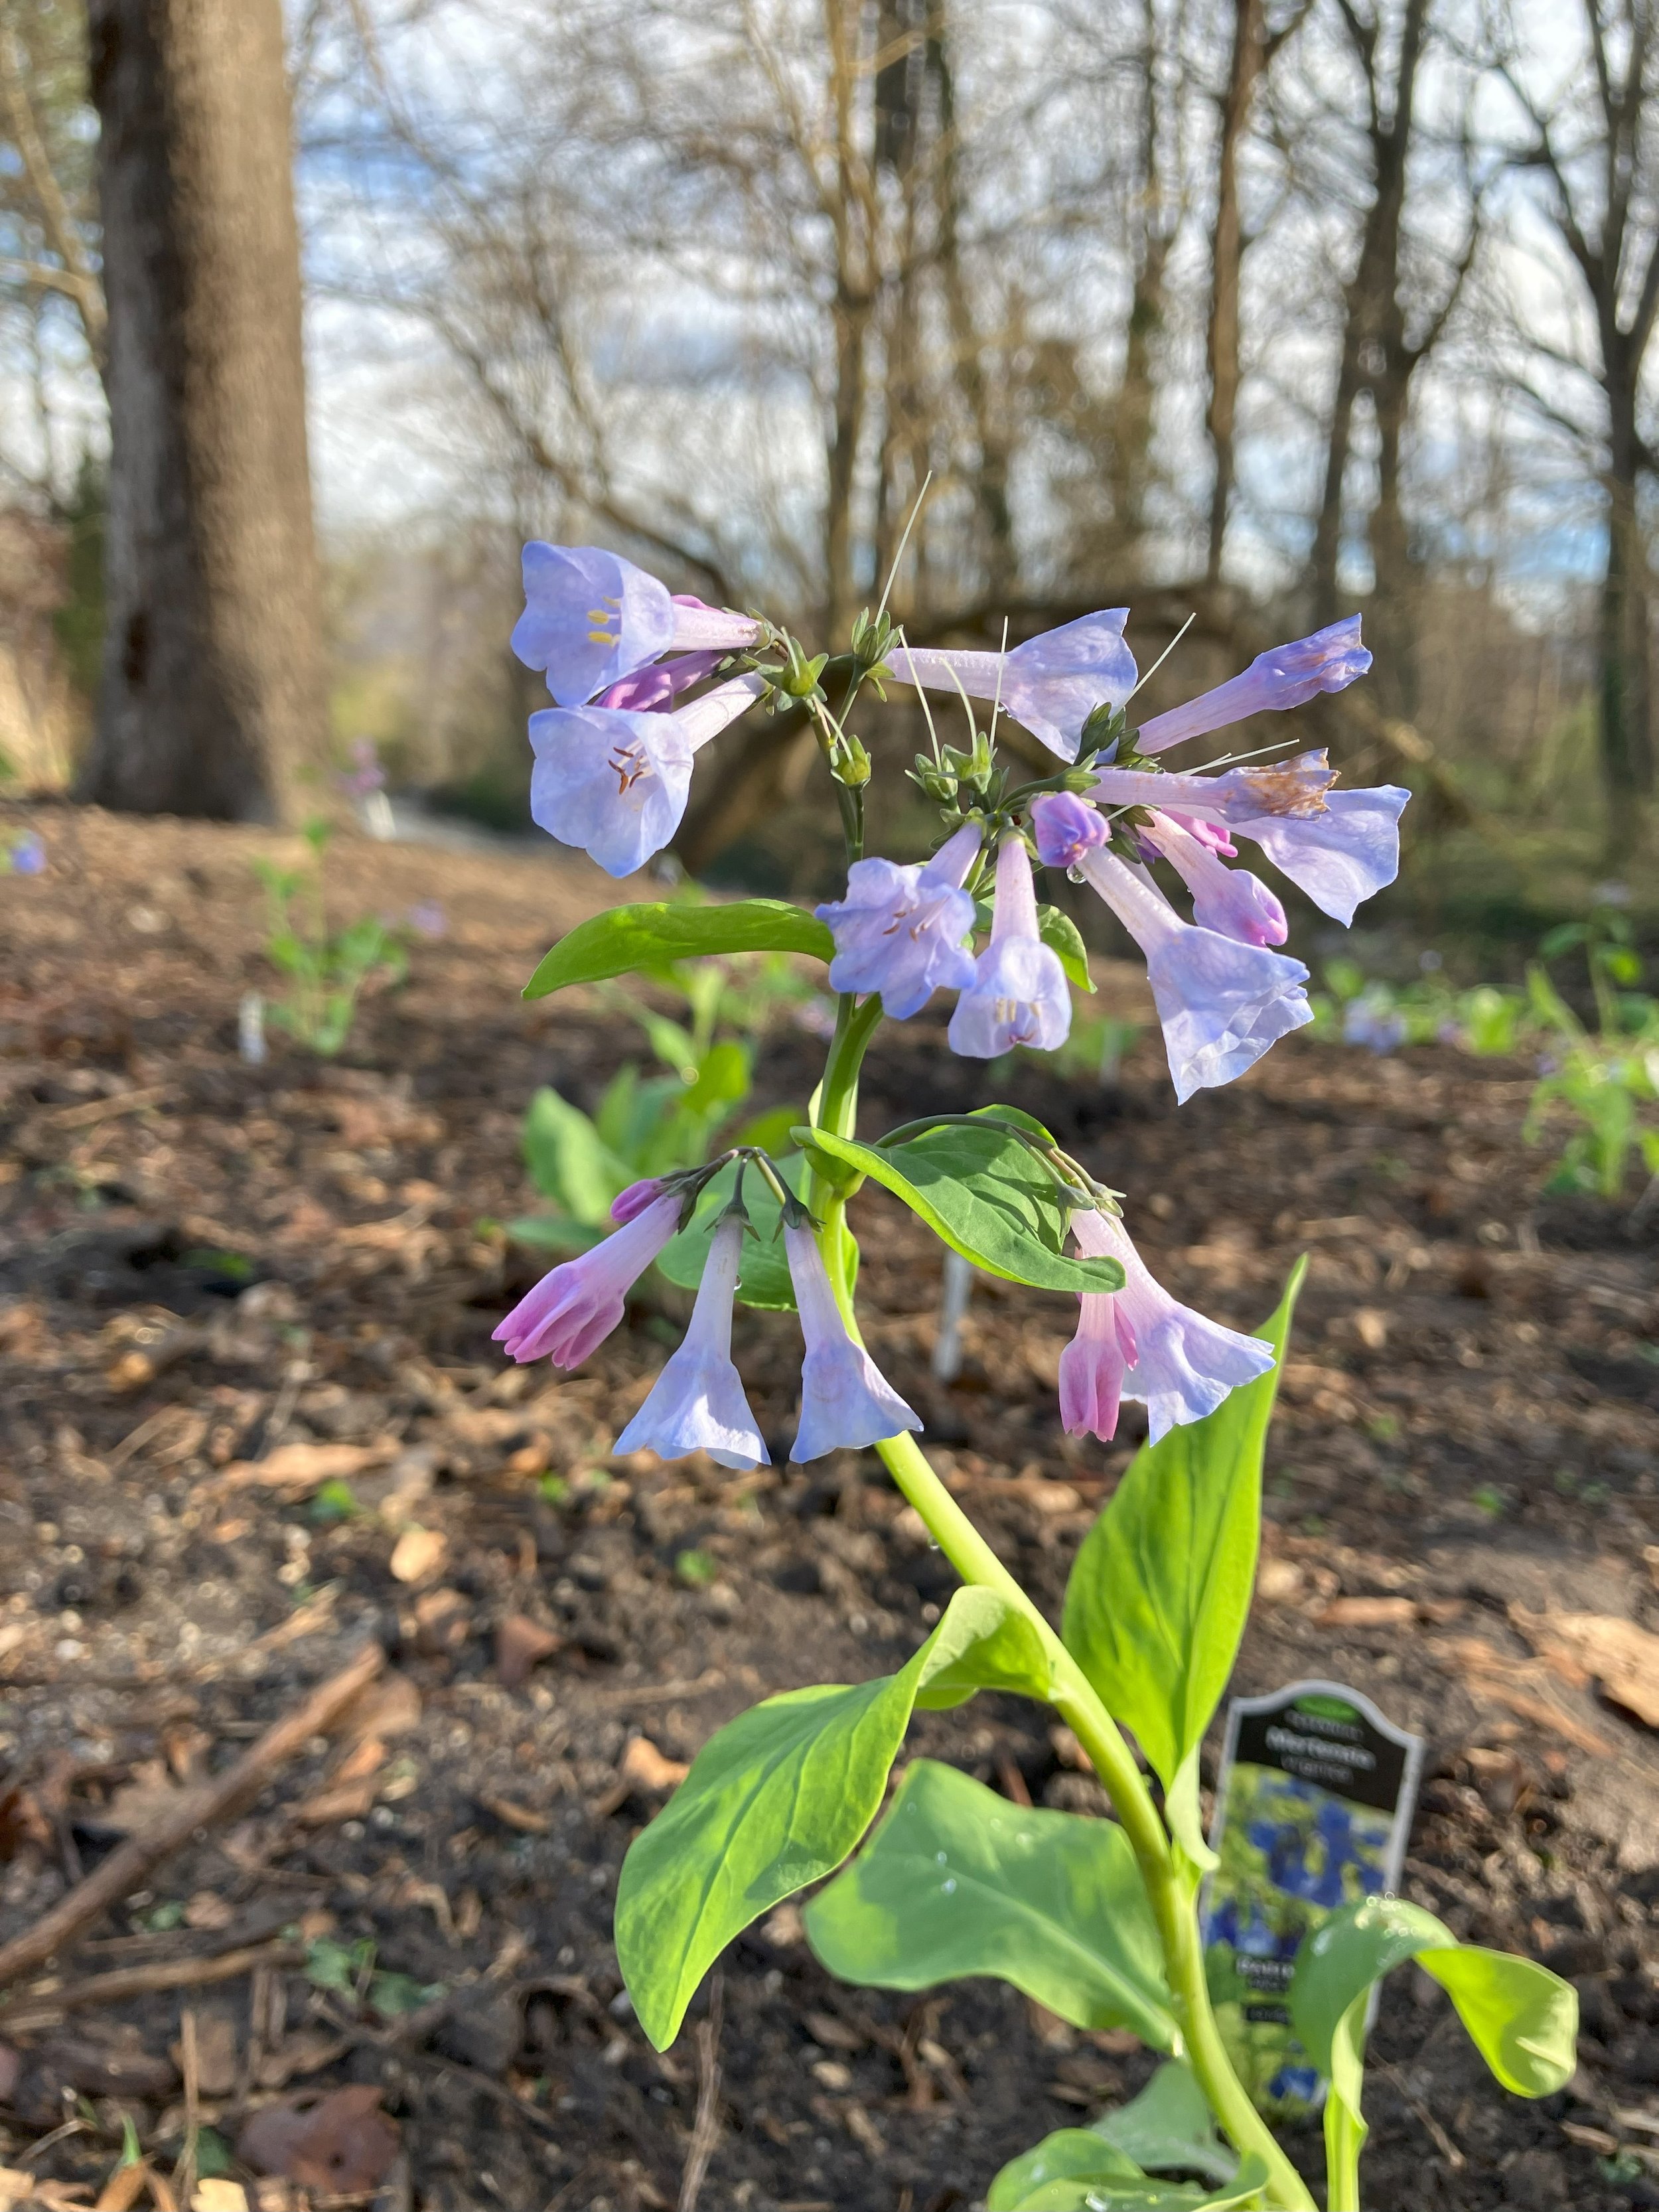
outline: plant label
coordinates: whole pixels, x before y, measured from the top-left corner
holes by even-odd
[[[1287,1995],[1297,1952],[1304,1938],[1334,1911],[1373,1895],[1394,1893],[1400,1879],[1423,1759],[1423,1740],[1393,1726],[1364,1696],[1344,1686],[1310,1680],[1261,1698],[1231,1702],[1211,1840],[1218,1862],[1206,1884],[1201,1914],[1207,1976],[1221,2030],[1239,2074],[1260,2109],[1275,2118],[1304,2117],[1322,2103],[1325,2085],[1294,2035]]]

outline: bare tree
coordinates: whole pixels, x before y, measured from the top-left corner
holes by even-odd
[[[112,440],[104,676],[97,730],[80,780],[82,797],[117,808],[246,819],[278,818],[290,808],[300,769],[321,759],[325,744],[318,577],[313,528],[301,340],[300,268],[291,178],[290,122],[279,0],[91,0],[91,83],[100,123],[100,181],[108,325],[104,369]]]
[[[1659,302],[1659,12],[1652,0],[1577,0],[1581,40],[1568,81],[1541,91],[1515,29],[1503,74],[1524,118],[1518,158],[1544,185],[1539,201],[1577,278],[1588,311],[1583,345],[1554,344],[1534,325],[1525,334],[1532,361],[1522,380],[1540,412],[1594,457],[1605,501],[1605,554],[1595,635],[1601,760],[1613,845],[1629,849],[1655,787],[1649,572],[1638,506],[1641,480],[1659,477],[1659,458],[1645,428],[1644,382]]]

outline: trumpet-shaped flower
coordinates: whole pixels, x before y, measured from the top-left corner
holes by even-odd
[[[1399,818],[1412,793],[1401,787],[1378,787],[1327,793],[1324,811],[1306,818],[1272,815],[1234,819],[1233,830],[1258,842],[1269,859],[1324,912],[1346,925],[1351,924],[1358,904],[1395,880],[1399,866]]]
[[[1068,1435],[1092,1434],[1105,1443],[1115,1436],[1126,1374],[1137,1352],[1133,1331],[1117,1294],[1084,1293],[1079,1298],[1080,1317],[1077,1333],[1061,1354],[1059,1369],[1059,1396],[1061,1423]]]
[[[1030,856],[1018,835],[1004,836],[997,857],[995,906],[990,942],[975,963],[974,980],[960,996],[947,1033],[951,1049],[964,1056],[993,1058],[1019,1044],[1047,1051],[1058,1048],[1069,1033],[1072,1012],[1070,992],[1058,956],[1041,941]]]
[[[1000,706],[1063,760],[1076,759],[1084,724],[1101,705],[1121,706],[1134,690],[1138,677],[1134,659],[1122,635],[1127,609],[1093,613],[1025,641],[1007,653],[923,648],[899,643],[889,653],[888,664],[898,678],[919,688],[962,692],[981,700],[1000,700]]]
[[[1288,935],[1288,924],[1282,903],[1265,884],[1247,870],[1227,868],[1208,840],[1200,838],[1170,816],[1154,810],[1141,836],[1171,862],[1193,894],[1194,919],[1200,927],[1251,945],[1283,945]]]
[[[647,1448],[667,1460],[702,1449],[721,1467],[746,1470],[770,1461],[750,1408],[738,1373],[730,1357],[732,1310],[745,1225],[740,1216],[730,1212],[717,1224],[684,1340],[671,1356],[642,1405],[616,1442],[618,1455]]]
[[[1264,817],[1316,818],[1324,811],[1337,773],[1330,769],[1327,753],[1321,749],[1269,765],[1234,767],[1215,774],[1177,774],[1108,766],[1100,769],[1091,795],[1101,805],[1115,807],[1150,806],[1228,826]]]
[[[962,887],[981,840],[979,828],[964,824],[927,863],[900,866],[880,858],[857,861],[850,867],[846,899],[818,906],[815,913],[830,926],[836,947],[828,980],[836,992],[880,993],[885,1013],[901,1020],[916,1014],[937,988],[963,989],[973,981],[975,961],[967,940],[974,925],[974,902]]]
[[[786,1251],[805,1341],[800,1419],[791,1458],[806,1463],[836,1449],[858,1449],[923,1426],[921,1419],[886,1382],[866,1352],[854,1340],[835,1299],[814,1233],[805,1226],[784,1229]]]
[[[1062,1416],[1072,1434],[1089,1431],[1108,1442],[1115,1427],[1116,1409],[1112,1387],[1118,1358],[1127,1362],[1120,1378],[1121,1395],[1145,1402],[1153,1443],[1173,1427],[1200,1419],[1215,1410],[1232,1389],[1268,1371],[1275,1358],[1270,1344],[1226,1328],[1177,1302],[1152,1279],[1121,1221],[1096,1211],[1079,1211],[1071,1218],[1079,1249],[1088,1256],[1115,1258],[1126,1271],[1123,1290],[1102,1297],[1086,1293],[1081,1301],[1085,1311],[1073,1347],[1073,1393],[1067,1410],[1065,1357],[1062,1360]],[[1111,1419],[1110,1428],[1081,1417],[1095,1409]],[[1091,1305],[1113,1308],[1111,1316],[1087,1314]]]
[[[1340,691],[1368,671],[1372,657],[1360,641],[1360,617],[1355,614],[1301,640],[1270,649],[1257,656],[1247,671],[1185,704],[1150,720],[1137,732],[1136,748],[1143,754],[1152,754],[1197,736],[1225,727],[1261,712],[1284,710],[1301,706],[1320,693]]]
[[[513,651],[529,666],[544,671],[552,696],[562,707],[576,707],[673,648],[738,650],[757,641],[761,625],[750,618],[706,607],[699,599],[672,596],[662,582],[617,556],[593,547],[562,547],[533,540],[524,547],[522,571],[526,605],[512,635]]]
[[[1045,866],[1071,868],[1079,865],[1085,853],[1109,841],[1110,828],[1097,809],[1073,793],[1043,793],[1033,800],[1029,815],[1039,858]]]
[[[733,679],[674,711],[628,709],[592,705],[542,710],[530,716],[529,731],[535,757],[531,788],[531,810],[536,823],[561,842],[585,849],[600,867],[619,878],[634,872],[671,841],[685,811],[695,752],[755,702],[765,689],[764,678],[750,674]]]
[[[635,1182],[624,1188],[612,1201],[610,1211],[613,1223],[623,1226],[637,1218],[665,1194],[665,1184],[660,1177],[648,1177]]]
[[[661,1194],[628,1219],[626,1224],[580,1256],[556,1267],[538,1283],[492,1333],[512,1358],[521,1364],[548,1356],[556,1365],[570,1370],[580,1364],[622,1321],[626,1291],[677,1231],[681,1207],[678,1196]]]
[[[1175,1088],[1182,1103],[1200,1088],[1219,1086],[1242,1073],[1280,1036],[1313,1018],[1304,990],[1309,970],[1298,961],[1182,920],[1150,880],[1108,852],[1097,849],[1085,854],[1080,867],[1144,951]]]

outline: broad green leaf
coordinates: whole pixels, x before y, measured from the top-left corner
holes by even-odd
[[[507,1234],[515,1242],[526,1247],[574,1255],[591,1249],[607,1231],[599,1225],[580,1224],[563,1215],[526,1216],[507,1224]]]
[[[726,1141],[731,1144],[753,1146],[774,1157],[781,1158],[791,1150],[791,1129],[803,1121],[802,1113],[797,1107],[781,1106],[764,1109],[730,1133]]]
[[[1123,1273],[1115,1260],[1073,1258],[1061,1252],[1066,1218],[1053,1177],[1021,1141],[988,1125],[983,1130],[957,1126],[933,1129],[888,1150],[868,1146],[819,1129],[800,1133],[817,1151],[882,1184],[906,1204],[953,1250],[991,1274],[1026,1285],[1069,1292],[1109,1291],[1122,1287]]]
[[[1091,2172],[1084,2146],[1092,2142],[1097,2154],[1112,2155],[1110,2148],[1093,2130],[1066,2130],[1059,2131],[999,2173],[988,2198],[988,2212],[1218,2212],[1256,2203],[1270,2179],[1265,2163],[1254,2153],[1246,2159],[1231,2181],[1211,2189],[1125,2174],[1103,2163]],[[1031,2182],[1017,2181],[1006,2192],[1002,2186],[1028,2160],[1053,2161],[1048,2177]]]
[[[781,1228],[781,1207],[770,1187],[750,1166],[744,1176],[744,1197],[751,1227],[744,1240],[738,1296],[745,1305],[763,1310],[794,1311],[795,1303]],[[736,1162],[720,1171],[704,1188],[691,1219],[666,1246],[656,1263],[668,1279],[684,1288],[694,1289],[702,1279],[715,1224],[731,1199],[736,1182]],[[799,1153],[774,1162],[787,1186],[799,1194],[806,1166]]]
[[[657,1059],[688,1085],[695,1080],[699,1058],[695,1039],[681,1023],[649,1009],[631,1006],[629,1010],[644,1032]]]
[[[1232,2180],[1238,2171],[1238,2157],[1218,2134],[1210,2106],[1194,2074],[1183,2061],[1171,2058],[1160,2066],[1145,2088],[1127,2104],[1099,2116],[1091,2129],[1149,2172],[1196,2172],[1217,2185]]]
[[[1066,1593],[1063,1638],[1115,1718],[1129,1726],[1164,1785],[1170,1826],[1194,1869],[1214,1863],[1200,1831],[1197,1764],[1200,1744],[1231,1672],[1252,1595],[1259,1546],[1262,1455],[1292,1310],[1306,1266],[1298,1261],[1275,1316],[1261,1330],[1279,1356],[1273,1370],[1232,1391],[1213,1414],[1174,1429],[1140,1451],[1079,1549]]]
[[[578,925],[546,953],[524,991],[525,998],[536,999],[570,985],[593,982],[631,972],[651,974],[681,958],[759,951],[807,953],[829,962],[835,949],[830,931],[811,914],[784,901],[757,899],[705,907],[661,903],[629,904],[613,908]]]
[[[858,1686],[817,1686],[769,1699],[731,1722],[706,1745],[667,1807],[629,1848],[618,1885],[615,1923],[618,1960],[641,2025],[659,2050],[672,2042],[701,1978],[727,1942],[784,1897],[830,1872],[849,1854],[879,1806],[888,1775],[919,1693],[936,1679],[959,1681],[972,1670],[976,1649],[987,1652],[985,1686],[1010,1687],[1009,1600],[984,1589],[958,1590],[933,1635],[900,1673]],[[1029,1692],[1041,1697],[1048,1691],[1047,1665]]]
[[[857,1860],[812,1901],[804,1916],[813,1949],[830,1971],[854,1984],[911,1990],[969,1975],[998,1976],[1079,2027],[1097,2029],[1127,2025],[1158,2049],[1173,2050],[1180,2040],[1163,1973],[1158,1933],[1127,1836],[1115,1822],[1016,1806],[955,1769],[924,1759],[910,1765],[886,1817]]]
[[[1096,989],[1091,973],[1086,946],[1074,922],[1061,909],[1051,905],[1042,905],[1038,908],[1038,927],[1041,940],[1055,952],[1069,981],[1084,992],[1092,994]]]
[[[559,1203],[571,1218],[586,1226],[605,1222],[612,1199],[633,1179],[629,1166],[603,1143],[592,1120],[549,1086],[543,1086],[534,1093],[523,1125],[522,1143],[527,1166],[538,1191]]]
[[[710,1046],[704,1054],[695,1080],[687,1091],[682,1103],[684,1111],[707,1120],[723,1119],[749,1095],[752,1051],[746,1043],[725,1039]]]
[[[1500,2083],[1519,2095],[1539,2098],[1565,2086],[1575,2069],[1577,1996],[1571,1985],[1532,1960],[1480,1947],[1461,1945],[1445,1924],[1427,1911],[1397,1898],[1378,1896],[1334,1915],[1306,1939],[1298,1954],[1289,1995],[1293,2023],[1313,2064],[1334,2079],[1345,2054],[1336,2049],[1352,2017],[1363,2042],[1364,2002],[1374,1983],[1410,1957],[1447,1989],[1468,2032]]]
[[[1135,2161],[1115,2149],[1091,2129],[1071,2128],[1057,2130],[1000,2169],[987,2194],[987,2212],[1023,2212],[1040,2189],[1060,2181],[1084,2187],[1112,2180],[1141,2183],[1147,2177]],[[1080,2206],[1085,2199],[1079,2194],[1075,2200]]]

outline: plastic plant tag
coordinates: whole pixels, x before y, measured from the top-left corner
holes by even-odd
[[[1222,2033],[1239,2075],[1260,2110],[1274,2118],[1305,2117],[1322,2102],[1325,2085],[1294,2033],[1286,1996],[1302,1941],[1335,1911],[1398,1887],[1425,1750],[1422,1740],[1393,1726],[1364,1695],[1339,1684],[1309,1680],[1265,1697],[1231,1702],[1211,1840],[1218,1864],[1206,1883],[1201,1909],[1209,1986]]]

